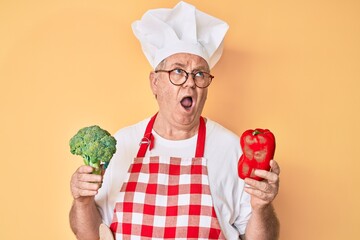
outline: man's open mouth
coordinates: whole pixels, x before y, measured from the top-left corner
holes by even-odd
[[[180,104],[181,102],[182,107],[184,107],[186,109],[190,109],[192,106],[193,105],[193,101],[192,97],[185,97],[181,100]]]

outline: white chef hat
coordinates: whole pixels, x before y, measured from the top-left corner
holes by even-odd
[[[150,10],[146,12],[140,20],[134,22],[132,25],[133,32],[140,42],[144,53],[151,65],[154,69],[164,59],[176,53],[190,53],[200,56],[206,60],[211,69],[217,63],[221,56],[223,48],[223,40],[229,27],[227,23],[223,21],[198,10],[192,5],[181,1],[172,9],[167,9],[163,8]]]

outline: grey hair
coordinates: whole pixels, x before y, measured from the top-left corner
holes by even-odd
[[[166,63],[166,58],[164,59],[159,63],[155,69],[155,71],[160,70],[161,70],[165,67]]]

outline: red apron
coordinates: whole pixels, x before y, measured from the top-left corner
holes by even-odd
[[[115,206],[113,220],[110,227],[116,239],[162,239],[166,238],[177,239],[225,239],[220,228],[213,205],[209,184],[206,159],[203,158],[206,132],[206,127],[204,119],[201,116],[200,121],[195,158],[183,159],[175,157],[145,157],[148,147],[152,148],[154,141],[152,134],[151,134],[156,115],[150,121],[145,131],[144,137],[141,142],[138,154],[128,171],[128,178],[122,185],[117,202]]]

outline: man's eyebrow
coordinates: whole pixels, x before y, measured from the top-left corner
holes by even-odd
[[[187,66],[184,64],[178,63],[175,63],[171,64],[171,67],[179,67],[184,68]]]
[[[195,68],[191,71],[193,72],[202,71],[208,72],[210,70],[205,66],[199,66]],[[186,64],[178,63],[174,63],[170,66],[173,68],[174,67],[181,67],[182,69],[186,68]]]
[[[194,68],[192,72],[200,72],[198,71],[205,72],[209,72],[211,71],[207,68],[209,67],[204,66],[200,66],[196,68]]]

